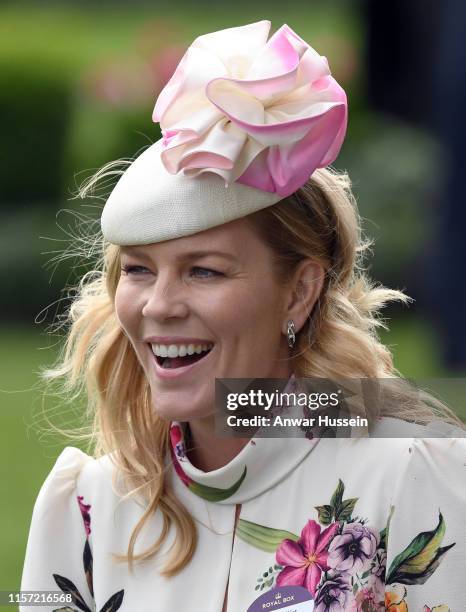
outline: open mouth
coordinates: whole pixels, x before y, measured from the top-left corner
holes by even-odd
[[[202,347],[202,349],[192,353],[193,354],[179,355],[175,357],[162,356],[156,353],[152,346],[152,351],[159,366],[164,369],[173,369],[185,367],[202,360],[209,354],[213,347],[213,346]]]

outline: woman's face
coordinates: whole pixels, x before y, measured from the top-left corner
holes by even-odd
[[[150,384],[155,409],[161,418],[184,421],[214,413],[215,378],[285,378],[291,374],[286,337],[282,334],[287,320],[285,307],[288,291],[275,277],[271,252],[244,218],[194,235],[143,246],[121,247],[122,270],[116,293],[115,304],[117,316],[133,346]]]

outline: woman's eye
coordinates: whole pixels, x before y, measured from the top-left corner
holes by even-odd
[[[211,269],[200,267],[192,267],[191,272],[195,277],[200,278],[208,278],[213,277],[220,276],[223,274],[221,273]]]
[[[211,269],[200,267],[193,267],[190,272],[193,277],[200,278],[209,278],[219,276],[223,274]],[[127,264],[122,266],[121,268],[123,272],[129,275],[141,275],[150,274],[150,270],[144,266],[136,265],[131,265]]]
[[[149,272],[149,270],[143,266],[133,265],[123,265],[121,269],[127,274],[143,274],[147,272]]]

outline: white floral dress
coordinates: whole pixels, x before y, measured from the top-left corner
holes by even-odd
[[[312,601],[314,611],[465,612],[466,602],[466,438],[419,438],[419,427],[405,423],[406,438],[377,437],[352,439],[253,438],[228,465],[208,473],[193,467],[185,453],[183,423],[171,423],[171,456],[167,458],[168,480],[197,523],[199,540],[193,559],[179,574],[169,579],[159,575],[163,556],[136,566],[132,575],[125,564],[112,561],[111,552],[125,553],[132,530],[145,509],[139,501],[119,498],[112,485],[113,464],[109,455],[95,460],[73,446],[64,449],[41,489],[34,507],[21,585],[22,590],[60,591],[71,595],[72,603],[40,608],[46,610],[150,612],[221,612],[227,588],[227,612],[247,612],[257,598],[273,590],[295,585],[307,590]],[[154,515],[137,542],[136,553],[146,549],[157,537],[163,525],[159,512]],[[380,435],[389,435],[395,419],[383,418],[375,426]],[[175,535],[171,531],[162,551],[167,551]],[[235,530],[235,510],[239,504],[242,510]],[[23,605],[21,612],[38,609]]]

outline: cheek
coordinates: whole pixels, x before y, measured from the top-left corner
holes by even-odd
[[[211,321],[215,321],[217,329],[223,329],[228,335],[249,334],[253,332],[255,337],[260,329],[264,329],[269,335],[272,327],[280,326],[282,302],[276,287],[268,283],[261,283],[245,281],[239,281],[217,296],[213,296],[203,305],[202,312],[209,317]]]
[[[117,287],[115,298],[115,309],[116,315],[122,327],[127,333],[130,336],[134,335],[137,329],[140,316],[140,311],[138,301],[138,296],[124,281],[120,281]]]

